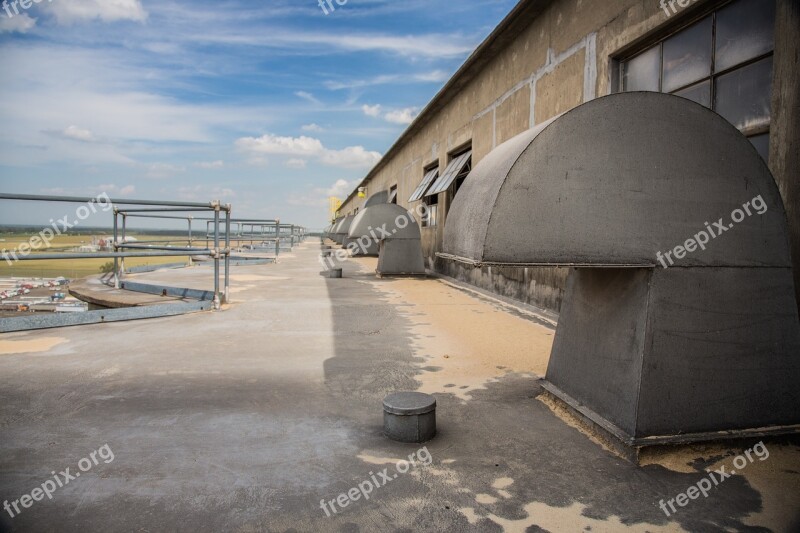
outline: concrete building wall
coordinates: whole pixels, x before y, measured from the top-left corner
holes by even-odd
[[[370,194],[397,184],[399,205],[413,210],[419,202],[407,202],[429,166],[438,162],[441,171],[448,163],[452,151],[471,144],[473,167],[495,147],[519,133],[591,99],[614,92],[618,83],[616,57],[671,33],[702,12],[726,2],[710,0],[700,0],[668,16],[656,0],[523,0],[430,104],[363,181]],[[798,0],[778,0],[773,79],[773,109],[770,154],[770,164],[786,204],[793,247],[796,285],[800,268],[800,211],[797,207],[800,133],[798,65]],[[559,311],[567,272],[553,268],[499,269],[474,269],[437,259],[436,252],[441,250],[445,221],[453,193],[440,193],[437,226],[421,229],[427,267],[531,304]],[[339,212],[346,214],[362,207],[365,200],[351,194]]]

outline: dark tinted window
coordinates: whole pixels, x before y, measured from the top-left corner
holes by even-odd
[[[674,94],[693,101],[711,109],[711,84],[709,80],[707,80],[697,84],[675,92]]]
[[[644,90],[665,92],[689,99],[716,111],[748,136],[766,160],[769,141],[772,60],[774,41],[775,0],[736,0],[726,4],[711,14],[669,36],[657,44],[621,63],[619,88],[624,91]]]
[[[772,51],[774,46],[774,35],[775,5],[774,1],[766,1],[738,0],[718,10],[716,17],[715,70],[719,72]]]
[[[663,82],[662,91],[671,92],[679,88],[708,77],[711,73],[712,39],[712,19],[710,16],[665,40],[663,44]]]
[[[625,91],[659,91],[661,62],[659,46],[645,52],[626,62],[623,67],[623,86]]]
[[[719,77],[716,83],[716,92],[715,107],[718,113],[745,133],[759,133],[764,129],[769,127],[772,66],[772,57],[768,57],[757,62]]]

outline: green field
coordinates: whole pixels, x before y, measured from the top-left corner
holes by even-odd
[[[0,276],[27,277],[44,277],[48,278],[62,276],[69,279],[76,279],[100,273],[101,267],[114,259],[100,258],[95,259],[61,260],[17,261],[10,265],[3,256],[0,260]],[[56,236],[50,244],[49,248],[40,248],[35,252],[64,252],[84,244],[91,244],[93,235],[77,234]],[[15,251],[20,244],[28,242],[32,234],[14,233],[0,233],[0,252]],[[181,257],[165,257],[131,258],[125,260],[126,267],[172,263],[188,261],[188,256]],[[131,234],[139,241],[172,239],[172,237],[161,235]],[[168,243],[174,246],[185,246],[187,242],[184,237],[174,237],[175,240]],[[192,243],[194,246],[205,247],[205,241]]]

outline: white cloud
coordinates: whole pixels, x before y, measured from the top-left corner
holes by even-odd
[[[223,200],[235,198],[236,194],[232,189],[216,186],[204,185],[200,185],[179,187],[177,191],[179,199],[186,201],[202,201]]]
[[[447,81],[450,76],[446,71],[440,70],[436,70],[427,73],[423,73],[415,75],[414,78],[419,81],[436,83],[441,82]]]
[[[145,177],[152,179],[168,179],[179,173],[185,172],[185,167],[177,166],[170,164],[160,163],[149,164]]]
[[[462,57],[472,51],[475,46],[474,40],[461,34],[426,34],[401,36],[382,34],[335,33],[288,31],[277,28],[269,28],[257,34],[244,34],[238,31],[216,32],[192,35],[193,41],[233,45],[243,45],[261,47],[284,48],[288,47],[315,52],[323,49],[327,54],[332,50],[338,50],[359,52],[372,51],[384,52],[412,58],[443,58]]]
[[[306,136],[294,137],[282,137],[269,134],[256,138],[252,137],[241,138],[236,141],[237,148],[241,151],[257,157],[262,154],[294,156],[308,158],[317,158],[327,165],[343,168],[361,169],[370,168],[380,160],[381,153],[366,150],[363,146],[352,146],[339,150],[327,149],[320,140]]]
[[[90,188],[93,194],[96,193],[106,193],[111,195],[120,196],[129,196],[135,192],[135,185],[128,185],[120,187],[115,184],[101,184]]]
[[[265,154],[272,154],[302,156],[320,156],[325,150],[322,143],[317,139],[305,136],[297,137],[281,137],[270,134],[266,134],[258,138],[249,137],[241,138],[236,141],[236,145],[240,150]]]
[[[303,131],[320,133],[319,132],[324,132],[324,128],[320,126],[315,123],[310,123],[312,124],[303,125],[301,128]]]
[[[312,94],[305,91],[298,91],[293,93],[298,97],[316,105],[320,105],[321,101],[316,98]]]
[[[90,130],[80,128],[76,126],[71,125],[62,132],[62,136],[69,139],[86,142],[90,142],[94,140],[94,136]]]
[[[348,147],[342,150],[329,150],[323,155],[322,159],[324,163],[335,167],[355,169],[364,168],[372,168],[382,157],[380,153],[372,151],[367,151],[363,146],[356,146],[352,147]]]
[[[21,33],[25,33],[36,25],[37,19],[31,18],[26,12],[12,17],[7,17],[4,13],[0,12],[0,34],[5,33],[11,33],[16,32]]]
[[[356,186],[360,182],[356,181],[349,182],[349,181],[342,179],[338,179],[326,192],[326,196],[344,197],[348,195]]]
[[[382,109],[381,105],[377,104],[372,106],[366,104],[362,106],[362,110],[366,116],[376,117],[380,116],[381,111]]]
[[[59,24],[67,24],[98,19],[104,22],[129,21],[142,22],[146,21],[148,15],[141,4],[141,0],[56,0],[49,7],[55,15]]]
[[[455,57],[471,52],[474,46],[458,43],[460,39],[455,35],[414,35],[404,36],[344,34],[345,35],[315,36],[319,40],[339,46],[345,49],[358,51],[373,50],[381,50],[393,52],[401,55],[435,57]]]
[[[351,89],[367,87],[390,84],[407,84],[411,82],[438,83],[446,81],[449,76],[445,71],[439,70],[428,72],[408,75],[402,74],[386,75],[382,75],[367,79],[344,81],[326,81],[325,86],[332,90]]]
[[[385,120],[392,123],[401,124],[410,124],[415,119],[418,114],[418,109],[412,107],[399,110],[392,111],[387,113],[384,117]]]
[[[195,167],[203,169],[218,169],[224,167],[224,161],[220,160],[215,161],[207,162],[199,162],[194,164]]]
[[[348,181],[343,179],[339,179],[328,188],[315,188],[300,194],[291,194],[287,199],[288,204],[294,206],[321,207],[326,207],[328,204],[328,198],[332,196],[339,198],[344,198],[358,185],[359,181]]]
[[[378,104],[374,105],[363,105],[362,110],[365,115],[377,118],[381,117],[388,122],[398,124],[409,124],[415,119],[418,114],[418,108],[412,107],[389,111],[382,115],[382,106]]]
[[[307,160],[293,158],[286,161],[285,164],[286,167],[294,169],[305,169],[307,165]]]
[[[269,165],[269,160],[266,158],[261,156],[253,155],[247,159],[247,164],[251,166],[260,167],[265,167]]]
[[[244,104],[200,103],[177,99],[158,93],[170,75],[157,68],[145,67],[132,60],[124,51],[106,48],[102,50],[13,40],[3,45],[2,73],[14,73],[3,77],[3,96],[0,100],[0,124],[5,126],[0,133],[0,160],[4,165],[39,166],[51,163],[74,162],[82,166],[109,163],[135,167],[140,155],[153,158],[152,147],[159,146],[158,160],[163,160],[182,148],[168,143],[229,143],[228,130],[246,131],[263,126],[265,116],[276,119],[293,113],[293,107]],[[89,129],[96,142],[75,142],[75,129]],[[69,125],[77,127],[65,134],[64,128]],[[0,22],[5,16],[0,8]],[[88,128],[87,116],[92,122]]]

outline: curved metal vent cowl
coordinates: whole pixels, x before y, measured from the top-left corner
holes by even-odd
[[[482,263],[655,265],[657,251],[667,252],[707,227],[720,219],[729,226],[731,212],[759,195],[769,209],[763,214],[752,216],[712,241],[702,253],[691,253],[673,262],[680,266],[790,266],[786,214],[774,179],[750,142],[718,114],[685,99],[655,92],[619,93],[586,103],[504,143],[479,162],[459,191],[447,216],[443,251],[466,261]]]
[[[380,204],[384,204],[388,203],[389,197],[389,191],[384,190],[374,194],[368,198],[364,205],[364,208],[367,208],[371,206]]]
[[[344,244],[344,241],[347,237],[349,230],[351,224],[355,217],[354,215],[348,215],[344,217],[339,223],[334,226],[332,233],[332,239],[339,244]]]
[[[382,203],[370,206],[359,213],[349,227],[348,244],[354,255],[379,255],[379,260],[376,272],[380,275],[425,275],[420,229],[418,223],[408,211],[395,204]]]
[[[800,430],[800,334],[789,252],[786,213],[772,174],[749,141],[720,116],[684,98],[646,92],[617,94],[591,101],[506,142],[480,161],[458,193],[445,223],[444,258],[486,265],[570,265],[570,269],[544,388],[609,433],[634,449],[649,444]],[[695,243],[701,231],[708,237],[702,249]],[[657,259],[672,251],[670,262]],[[689,252],[689,239],[695,239],[694,250]]]

